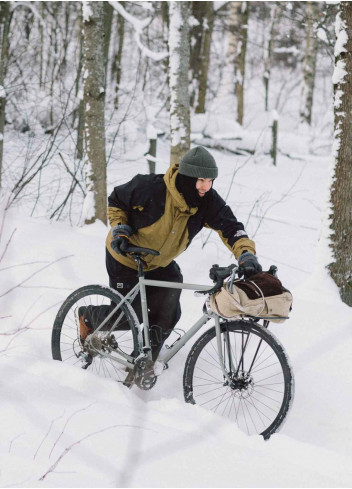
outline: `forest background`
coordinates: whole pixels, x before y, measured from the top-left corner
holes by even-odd
[[[2,486],[100,486],[186,485],[259,486],[351,486],[352,480],[346,453],[351,447],[351,376],[349,372],[350,308],[341,302],[351,305],[351,177],[347,127],[341,125],[348,108],[348,90],[352,14],[349,2],[20,2],[0,2],[0,193],[1,353],[3,398],[0,479]],[[294,290],[295,308],[289,329],[274,329],[291,354],[297,382],[297,398],[284,431],[264,447],[257,438],[247,439],[232,426],[183,406],[179,387],[186,351],[179,356],[169,381],[161,377],[150,397],[125,391],[103,379],[53,363],[50,357],[50,329],[59,305],[72,290],[88,283],[105,283],[104,244],[106,229],[106,194],[138,173],[163,172],[191,146],[202,144],[212,152],[220,166],[216,187],[257,243],[262,265],[278,264],[282,281]],[[207,269],[214,262],[228,263],[229,255],[214,235],[203,231],[180,262],[186,279],[207,282]],[[115,433],[116,417],[130,427],[139,422],[143,436]],[[184,298],[182,319],[188,327],[194,315],[192,299]],[[228,471],[230,453],[237,454],[236,477]],[[212,471],[215,442],[219,459]],[[162,448],[165,443],[173,447],[169,455]],[[329,279],[328,265],[339,288]],[[97,445],[105,456],[97,459]]]

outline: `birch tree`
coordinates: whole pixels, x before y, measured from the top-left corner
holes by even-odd
[[[352,84],[352,2],[342,1],[336,19],[335,67],[333,76],[335,100],[334,105],[335,126],[334,145],[335,169],[331,191],[331,202],[332,206],[331,225],[332,232],[331,239],[331,245],[333,253],[334,261],[330,266],[331,275],[339,288],[342,300],[352,307],[352,183],[352,121],[351,117],[352,111],[352,96],[350,88]]]
[[[107,203],[106,182],[105,122],[104,118],[105,98],[105,92],[104,85],[105,77],[104,54],[104,2],[92,2],[83,2],[83,76],[84,94],[83,98],[84,108],[84,130],[85,148],[86,182],[87,193],[84,204],[84,213],[85,223],[91,223],[98,219],[106,223],[106,207]]]
[[[301,91],[301,97],[300,118],[302,122],[305,122],[310,125],[312,117],[313,97],[315,80],[316,64],[318,45],[317,35],[315,29],[315,24],[317,19],[318,9],[318,3],[310,1],[306,3],[306,39],[305,54],[303,62],[303,79]]]
[[[183,155],[189,150],[190,144],[190,109],[188,84],[189,54],[189,29],[188,22],[190,10],[189,2],[172,1],[169,5],[170,26],[169,29],[169,76],[170,98],[170,130],[171,146],[170,165],[178,162]]]
[[[4,136],[5,118],[6,92],[4,87],[6,71],[7,69],[9,46],[8,38],[9,34],[10,12],[10,2],[0,2],[0,40],[1,44],[0,49],[0,189],[1,187],[1,181],[2,169]]]

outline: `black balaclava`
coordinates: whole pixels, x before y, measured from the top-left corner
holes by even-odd
[[[176,187],[179,193],[182,194],[186,202],[189,207],[199,207],[207,201],[208,196],[209,192],[208,192],[202,197],[200,197],[196,188],[196,183],[198,178],[186,176],[179,173],[176,176]]]

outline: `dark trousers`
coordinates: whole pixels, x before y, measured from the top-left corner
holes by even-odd
[[[153,360],[156,360],[162,346],[165,341],[180,318],[181,314],[180,300],[181,289],[173,289],[147,286],[146,290],[148,309],[150,338],[151,342]],[[106,249],[106,265],[109,278],[109,283],[110,287],[125,295],[138,283],[138,276],[137,271],[123,265],[116,261]],[[145,273],[145,278],[153,280],[158,280],[182,283],[183,277],[180,268],[176,262],[172,261],[167,267],[160,267],[156,269]],[[131,304],[134,309],[140,322],[142,322],[142,314],[139,294]]]

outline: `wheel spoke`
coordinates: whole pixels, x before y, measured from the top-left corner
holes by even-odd
[[[120,381],[123,372],[117,368],[116,362],[109,357],[109,351],[115,356],[129,355],[138,349],[137,344],[138,325],[135,321],[130,305],[124,304],[119,310],[114,322],[110,319],[103,328],[86,340],[86,344],[81,346],[78,338],[79,334],[75,316],[75,309],[85,307],[85,320],[90,322],[90,326],[96,331],[112,309],[112,303],[118,304],[121,298],[110,289],[99,286],[87,286],[76,291],[67,298],[55,320],[52,336],[52,350],[54,359],[61,360],[70,365],[76,367],[86,363],[87,368],[96,375]],[[110,331],[118,320],[119,327],[123,326],[127,329]],[[118,348],[109,349],[113,343],[110,343],[110,336],[118,344]],[[96,350],[103,347],[102,355]],[[80,352],[82,357],[78,358]],[[94,342],[95,347],[90,341]]]
[[[244,431],[249,434],[263,433],[266,438],[276,430],[284,418],[290,406],[292,377],[286,357],[281,348],[270,334],[260,326],[248,321],[240,321],[228,322],[222,326],[221,340],[224,366],[228,376],[226,379],[222,372],[222,367],[219,363],[215,327],[199,338],[187,360],[185,375],[185,386],[191,386],[191,401],[203,407],[230,419],[236,423]]]

